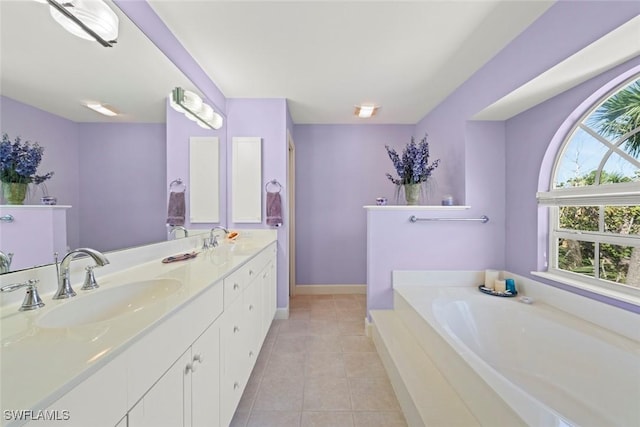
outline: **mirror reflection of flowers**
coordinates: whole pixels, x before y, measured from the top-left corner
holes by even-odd
[[[4,133],[0,142],[0,181],[7,183],[16,183],[29,184],[27,183],[41,184],[52,177],[55,172],[49,172],[44,175],[36,175],[37,169],[42,159],[44,148],[37,143],[32,143],[29,141],[23,141],[18,135],[13,142],[10,140],[8,134]]]
[[[429,164],[429,145],[427,141],[427,135],[417,144],[412,136],[411,141],[404,149],[401,156],[393,149],[388,146],[384,146],[395,168],[399,178],[394,178],[390,173],[385,174],[395,185],[416,184],[427,182],[434,169],[438,167],[440,159],[438,159]]]

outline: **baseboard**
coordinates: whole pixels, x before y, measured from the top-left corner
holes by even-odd
[[[289,318],[289,307],[285,307],[287,308],[277,308],[275,316],[275,319],[285,320]]]
[[[338,294],[366,294],[366,284],[313,284],[309,285],[296,285],[295,290],[295,295],[315,295]]]

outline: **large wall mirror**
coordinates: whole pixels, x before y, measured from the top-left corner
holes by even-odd
[[[37,172],[54,171],[54,176],[46,182],[48,193],[56,197],[59,205],[72,205],[67,212],[67,243],[70,248],[87,247],[109,251],[167,240],[166,226],[168,183],[177,177],[167,176],[167,136],[174,137],[176,132],[167,129],[169,120],[185,134],[185,156],[188,151],[188,136],[221,135],[225,128],[218,132],[202,130],[183,116],[167,107],[167,97],[174,87],[179,86],[198,93],[197,89],[178,69],[111,1],[106,2],[119,17],[119,37],[114,47],[106,48],[94,41],[83,40],[69,33],[51,18],[48,5],[33,1],[1,1],[0,6],[1,73],[0,92],[0,132],[35,142],[44,147],[44,157]],[[87,108],[84,104],[89,101],[106,103],[121,113],[115,117],[106,117]],[[25,203],[40,204],[40,194],[33,194]],[[54,262],[52,255],[32,264],[39,265]],[[8,245],[0,250],[6,253],[13,251]]]

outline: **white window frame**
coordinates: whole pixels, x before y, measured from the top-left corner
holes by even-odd
[[[557,153],[552,171],[551,188],[548,192],[537,193],[538,205],[549,206],[548,248],[549,260],[546,272],[539,272],[533,274],[635,304],[640,303],[640,288],[614,282],[599,278],[600,268],[599,244],[604,243],[616,245],[640,247],[640,235],[624,235],[601,231],[584,231],[564,229],[559,228],[559,209],[563,206],[600,206],[599,230],[604,230],[604,206],[633,206],[640,205],[640,182],[609,184],[600,184],[601,172],[613,152],[640,168],[640,162],[619,148],[623,142],[640,129],[639,127],[615,141],[607,140],[593,131],[583,123],[602,103],[622,88],[639,78],[637,74],[618,85],[592,105],[576,122],[566,137]],[[566,147],[571,143],[573,135],[578,128],[583,129],[603,143],[609,149],[604,155],[596,171],[595,184],[591,186],[581,187],[555,188],[556,175]],[[558,239],[569,239],[595,243],[594,263],[594,277],[558,268]]]

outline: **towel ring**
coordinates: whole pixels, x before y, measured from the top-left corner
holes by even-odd
[[[277,193],[280,193],[283,188],[281,184],[275,179],[274,179],[270,181],[265,185],[265,189],[268,193],[269,189],[269,185],[272,185],[277,186]]]
[[[185,192],[186,190],[186,186],[183,182],[181,178],[180,178],[173,180],[169,185],[169,190],[174,190],[174,186],[175,187],[183,186],[182,190],[178,190],[181,192]]]

